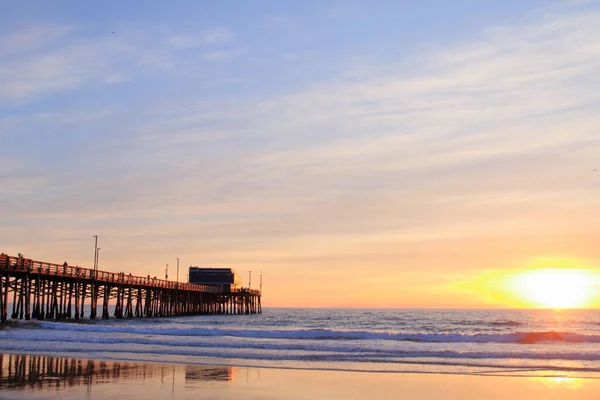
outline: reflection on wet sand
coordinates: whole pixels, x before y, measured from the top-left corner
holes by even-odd
[[[114,382],[124,380],[141,380],[157,378],[163,380],[167,379],[178,370],[185,370],[185,380],[202,381],[231,381],[234,375],[232,367],[185,366],[167,366],[159,364],[111,361],[103,361],[45,356],[41,356],[10,354],[0,354],[0,390],[5,389],[14,390],[21,389],[44,390],[50,388],[72,387],[86,385],[91,389],[92,385]]]
[[[552,388],[567,388],[571,390],[574,390],[582,388],[586,380],[580,378],[562,377],[543,377],[539,378],[533,378],[539,381],[545,385]]]
[[[191,366],[187,365],[185,371],[185,381],[232,381],[234,377],[234,372],[233,368],[225,366],[221,367],[192,366]]]
[[[464,400],[523,398],[530,400],[542,400],[553,398],[568,400],[597,400],[600,392],[600,376],[573,377],[511,376],[457,374],[373,373],[342,371],[265,368],[256,368],[91,360],[59,357],[0,354],[0,398],[68,400],[147,399],[178,400],[207,400],[211,399],[230,400],[301,400],[308,399],[321,400],[337,398],[366,398],[371,399],[398,398]]]

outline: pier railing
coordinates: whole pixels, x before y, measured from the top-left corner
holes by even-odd
[[[212,293],[218,293],[222,292],[220,288],[206,285],[178,282],[149,277],[136,276],[122,272],[118,273],[91,269],[78,266],[73,266],[62,264],[56,264],[18,257],[13,257],[6,255],[0,255],[0,270],[7,270],[35,274],[75,278],[93,280],[106,283],[116,283],[134,285],[140,285],[158,288],[171,289],[176,289]]]

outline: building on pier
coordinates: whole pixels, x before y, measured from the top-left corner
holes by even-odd
[[[189,283],[198,284],[219,288],[224,293],[228,293],[236,289],[240,279],[233,269],[229,268],[203,268],[194,266],[190,266],[189,271]]]

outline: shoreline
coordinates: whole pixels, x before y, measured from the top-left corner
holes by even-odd
[[[88,360],[98,362],[129,363],[143,363],[165,365],[211,367],[220,367],[246,369],[271,369],[287,371],[305,371],[347,373],[398,375],[406,374],[423,375],[439,375],[487,377],[541,378],[564,379],[593,379],[600,380],[600,372],[595,370],[577,369],[566,370],[562,369],[526,368],[528,369],[497,367],[499,368],[475,366],[467,363],[443,363],[407,360],[394,365],[411,366],[413,369],[384,369],[357,367],[339,367],[323,366],[324,362],[313,361],[294,365],[278,365],[272,360],[251,360],[253,363],[230,358],[195,357],[195,362],[175,356],[162,354],[156,356],[163,358],[159,361],[148,359],[148,353],[141,353],[139,358],[137,353],[117,353],[105,352],[103,357],[95,353],[69,352],[51,353],[39,351],[13,351],[0,349],[0,355],[7,355],[37,357],[50,357],[68,359]],[[431,367],[445,368],[449,370],[430,370],[418,369],[418,367]],[[460,370],[459,367],[473,368],[473,371]]]
[[[57,358],[87,360],[99,362],[132,363],[143,363],[165,365],[238,368],[245,369],[271,369],[289,371],[304,371],[348,373],[399,375],[403,374],[426,375],[433,375],[497,377],[572,379],[585,379],[600,380],[600,372],[594,369],[577,368],[565,369],[558,368],[554,369],[544,368],[513,368],[481,366],[465,363],[444,363],[410,360],[394,363],[394,365],[411,366],[411,369],[383,369],[359,367],[339,367],[325,366],[326,362],[311,361],[294,365],[276,364],[284,360],[243,360],[231,358],[195,357],[195,362],[191,362],[188,358],[183,359],[179,356],[162,354],[156,354],[162,359],[158,361],[147,358],[148,353],[118,353],[104,352],[102,357],[97,353],[67,352],[52,353],[40,351],[16,351],[0,349],[0,355],[7,355],[37,357],[52,357]],[[438,370],[417,369],[419,367],[425,368],[432,366],[437,367]],[[462,368],[473,368],[473,371],[459,370]],[[355,365],[347,362],[346,366]],[[449,370],[441,370],[445,367]]]
[[[78,399],[84,390],[88,398],[149,398],[197,399],[199,393],[208,394],[207,398],[232,399],[283,399],[380,398],[395,397],[400,392],[410,393],[412,398],[433,399],[437,398],[476,399],[484,392],[489,399],[499,399],[511,396],[524,397],[523,392],[532,400],[560,394],[564,399],[595,399],[600,389],[600,377],[530,376],[450,373],[427,373],[409,372],[393,373],[306,369],[225,365],[175,363],[164,361],[101,359],[87,357],[38,355],[1,351],[0,356],[0,388],[3,394],[13,393],[19,398],[37,398],[41,392],[46,399]]]

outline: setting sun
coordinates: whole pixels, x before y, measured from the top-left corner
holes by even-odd
[[[553,308],[578,308],[585,307],[589,302],[594,293],[593,288],[593,283],[595,277],[591,271],[582,269],[576,269],[555,268],[551,269],[541,269],[525,271],[517,274],[513,276],[512,287],[520,297],[522,297],[536,307]]]

